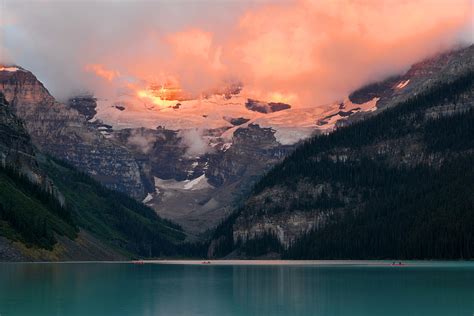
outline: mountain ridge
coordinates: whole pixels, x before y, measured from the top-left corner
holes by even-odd
[[[0,71],[0,90],[6,93],[10,114],[3,113],[3,127],[14,126],[21,137],[17,144],[8,143],[12,137],[4,138],[5,145],[0,144],[2,163],[24,166],[22,173],[61,203],[74,206],[75,225],[81,228],[77,236],[84,241],[107,242],[96,251],[107,253],[107,243],[131,253],[147,256],[173,255],[202,253],[199,245],[188,244],[183,241],[203,241],[212,228],[218,225],[208,248],[210,257],[228,255],[228,251],[240,251],[240,255],[257,256],[268,250],[290,257],[290,249],[297,249],[296,243],[310,243],[315,231],[332,221],[332,217],[351,202],[363,204],[360,196],[370,193],[355,190],[334,182],[330,178],[315,184],[303,177],[301,181],[276,183],[272,188],[257,189],[284,164],[314,140],[283,143],[280,134],[284,125],[276,129],[241,115],[236,125],[231,117],[222,118],[229,125],[221,128],[174,130],[162,127],[116,128],[96,119],[96,101],[92,95],[77,98],[66,104],[57,102],[35,76],[26,70],[11,66]],[[345,128],[357,128],[393,109],[441,84],[451,84],[473,69],[473,46],[443,54],[413,66],[406,74],[357,90],[342,102],[337,102],[318,112],[305,113],[304,124],[311,119],[311,133],[333,139]],[[359,163],[363,157],[383,157],[385,165],[373,165],[374,170],[391,174],[389,167],[411,168],[424,161],[442,165],[444,160],[455,159],[444,154],[427,152],[423,146],[427,142],[424,129],[413,129],[410,122],[419,127],[427,122],[414,119],[419,116],[436,121],[439,126],[452,128],[453,122],[438,119],[469,110],[472,106],[472,94],[460,93],[445,87],[458,99],[452,104],[443,102],[407,117],[405,121],[395,117],[399,127],[387,120],[387,131],[380,125],[374,125],[378,135],[396,133],[392,139],[383,139],[382,143],[360,143],[364,151],[358,151],[347,144],[342,148],[326,148],[324,153],[314,153],[315,163],[329,167],[337,163],[341,170],[356,172],[347,166],[350,162]],[[121,195],[104,189],[81,172],[87,173],[110,188],[125,192],[152,209],[162,217],[176,221],[185,229],[184,233],[174,224],[154,217],[148,208]],[[129,240],[134,234],[105,201],[109,201],[125,217],[139,214],[142,233]],[[257,115],[274,115],[282,125],[287,123],[287,105],[279,111]],[[445,147],[452,141],[430,128],[429,133]],[[233,205],[244,205],[250,212],[231,214]],[[357,132],[371,139],[375,132],[365,128]],[[57,242],[68,243],[75,238],[56,236]],[[84,203],[76,188],[83,188],[88,196]],[[10,150],[24,146],[22,138],[31,143],[22,150]],[[323,211],[312,212],[310,207],[322,207]],[[302,136],[291,130],[283,132],[286,138],[290,132],[298,134],[294,139]],[[404,136],[401,127],[414,132]],[[112,111],[123,112],[127,109],[116,108]],[[35,157],[36,146],[42,154]],[[284,211],[270,212],[279,208],[288,208]],[[111,198],[120,201],[118,205],[112,203]],[[104,209],[105,215],[93,210]],[[453,97],[447,92],[446,101]],[[458,133],[466,133],[464,126]],[[9,130],[4,135],[14,135]],[[226,102],[235,97],[229,95]],[[451,148],[454,153],[460,148]],[[230,215],[222,224],[217,224]]]
[[[386,227],[383,221],[402,213],[402,208],[412,209],[405,199],[410,195],[403,192],[403,185],[418,194],[439,182],[424,182],[431,177],[440,177],[460,189],[459,196],[468,196],[472,175],[467,173],[457,179],[462,169],[469,168],[469,159],[473,153],[472,143],[469,138],[473,131],[469,127],[474,107],[473,82],[474,66],[471,46],[463,51],[465,58],[469,63],[458,69],[462,70],[451,77],[434,81],[428,80],[421,90],[404,99],[395,99],[394,103],[387,103],[385,109],[363,120],[355,120],[326,136],[318,136],[306,142],[265,175],[254,187],[253,191],[236,212],[216,230],[209,248],[209,256],[234,256],[255,257],[270,252],[278,252],[287,258],[304,259],[342,258],[346,259],[363,258],[460,258],[471,257],[473,252],[469,247],[451,244],[459,240],[469,240],[473,238],[468,228],[472,223],[472,213],[474,206],[471,200],[455,201],[456,194],[443,193],[441,186],[431,188],[445,200],[439,200],[442,207],[451,202],[458,206],[457,217],[448,217],[452,224],[460,227],[461,236],[456,235],[451,225],[448,229],[451,236],[441,235],[454,250],[450,252],[437,249],[435,240],[444,245],[438,238],[431,238],[424,246],[410,233],[405,240],[402,230],[397,231]],[[432,236],[438,229],[441,233],[444,229],[437,223],[439,216],[447,216],[446,208],[438,208],[426,200],[411,216],[426,221],[426,229],[419,231]],[[377,224],[401,239],[388,242],[387,237],[376,230]],[[385,244],[372,252],[362,248],[364,244],[370,245],[378,241]],[[377,216],[375,205],[387,211],[386,215],[380,215],[380,223],[372,219]],[[350,221],[360,220],[361,229],[351,228]],[[388,211],[389,201],[398,201],[400,206],[392,206],[393,212]],[[399,225],[408,231],[408,222],[397,219]],[[416,247],[426,247],[426,251],[417,252],[409,249]],[[358,245],[356,231],[365,237]],[[432,207],[433,219],[429,218],[430,210],[425,205]],[[351,214],[363,214],[354,220]],[[406,253],[401,250],[400,245],[406,245]],[[350,252],[351,246],[360,252]],[[381,201],[375,204],[380,196],[385,197]],[[395,250],[388,252],[391,244]],[[403,176],[404,172],[413,178]]]
[[[135,256],[152,256],[175,255],[187,247],[181,245],[185,237],[179,226],[163,220],[152,210],[121,193],[107,189],[85,174],[78,171],[70,165],[39,152],[32,142],[22,120],[16,117],[2,93],[0,93],[0,252],[0,261],[116,260],[121,260]]]
[[[126,149],[110,142],[98,132],[88,126],[84,116],[80,114],[75,110],[55,100],[41,82],[30,72],[23,69],[15,71],[0,71],[0,90],[10,104],[13,113],[19,118],[23,120],[34,144],[41,150],[54,156],[68,161],[80,169],[85,170],[111,188],[127,192],[131,195],[137,197],[143,196],[145,190],[141,181],[139,167],[134,159]]]

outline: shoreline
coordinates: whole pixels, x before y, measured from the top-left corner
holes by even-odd
[[[141,260],[134,263],[140,264],[178,265],[203,265],[207,266],[211,265],[218,266],[391,266],[395,267],[416,266],[432,266],[438,264],[472,264],[474,268],[474,261],[453,261],[431,260],[168,260]]]
[[[176,265],[199,266],[309,266],[355,266],[392,267],[426,267],[453,265],[472,265],[474,268],[474,260],[198,260],[194,259],[190,260],[184,259],[151,259],[149,260],[108,261],[20,261],[16,262],[10,261],[0,262],[0,264],[122,264],[145,265]]]

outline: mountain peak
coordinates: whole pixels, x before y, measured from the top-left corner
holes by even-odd
[[[19,71],[24,72],[30,72],[21,67],[16,65],[4,65],[0,64],[0,71],[3,72],[15,72]]]

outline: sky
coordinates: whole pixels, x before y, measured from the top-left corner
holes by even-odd
[[[81,91],[89,91],[97,95],[107,95],[125,89],[138,89],[149,84],[165,84],[178,87],[188,95],[199,95],[230,81],[242,83],[249,96],[268,101],[281,101],[300,106],[316,106],[340,99],[355,89],[365,84],[405,70],[413,63],[456,45],[473,44],[473,0],[284,0],[277,1],[197,0],[137,0],[95,0],[0,0],[0,63],[16,64],[32,71],[58,99],[63,99]]]

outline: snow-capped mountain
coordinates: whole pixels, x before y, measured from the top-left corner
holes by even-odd
[[[317,124],[319,119],[331,116],[336,116],[331,122],[344,118],[344,116],[337,116],[341,101],[332,104],[293,108],[291,104],[259,101],[248,98],[244,94],[238,93],[229,96],[218,94],[191,100],[167,100],[164,106],[156,106],[152,101],[129,95],[122,95],[112,99],[97,99],[96,115],[89,121],[99,121],[111,126],[116,130],[130,128],[149,128],[153,129],[159,126],[171,130],[201,129],[210,130],[220,129],[224,132],[220,136],[230,140],[235,130],[252,124],[274,129],[278,141],[283,145],[290,145],[308,137],[319,130],[326,131],[334,127],[333,123],[329,123],[324,126]],[[361,111],[374,111],[376,107],[376,99],[370,100],[362,104],[354,104],[347,99],[343,103],[344,110],[353,113]]]
[[[257,101],[247,97],[238,89],[234,93],[213,94],[197,99],[161,100],[159,105],[135,96],[124,95],[108,100],[86,96],[72,97],[68,104],[85,115],[91,127],[95,128],[110,141],[121,144],[133,153],[142,171],[142,179],[148,191],[142,201],[157,210],[160,215],[177,221],[188,231],[198,234],[220,222],[227,214],[233,201],[243,192],[250,187],[255,180],[294,149],[299,142],[317,133],[328,132],[334,129],[336,122],[359,112],[372,112],[376,110],[376,98],[362,104],[354,104],[348,98],[342,102],[315,107],[298,108],[285,103]],[[193,184],[199,179],[198,185]]]
[[[58,103],[32,73],[15,66],[1,66],[0,71],[0,89],[11,103],[16,115],[23,119],[34,143],[48,153],[68,161],[110,187],[126,192],[155,209],[160,215],[178,221],[190,234],[199,234],[220,222],[231,210],[232,202],[249,189],[255,181],[296,147],[300,142],[317,133],[328,133],[338,127],[375,114],[412,94],[422,90],[437,80],[456,76],[472,50],[465,49],[444,54],[415,65],[405,74],[357,90],[343,100],[324,105],[294,106],[290,102],[257,100],[249,97],[241,86],[217,90],[197,98],[181,95],[168,87],[152,87],[141,94],[124,94],[107,97],[87,95],[73,97],[66,104]]]
[[[149,100],[128,96],[121,96],[114,100],[98,100],[95,115],[89,121],[97,127],[105,137],[118,142],[134,152],[146,175],[149,191],[144,201],[164,216],[176,220],[191,232],[198,233],[215,224],[225,217],[233,200],[251,186],[253,182],[292,151],[298,143],[317,133],[328,133],[341,126],[374,114],[425,88],[437,80],[446,80],[458,74],[469,53],[466,49],[437,56],[413,66],[405,74],[393,77],[380,83],[371,84],[356,91],[342,101],[311,107],[294,107],[290,104],[259,101],[245,97],[245,90],[237,90],[230,94],[213,94],[198,99],[166,100],[158,106]],[[202,187],[191,189],[187,185],[196,179],[201,179]]]

